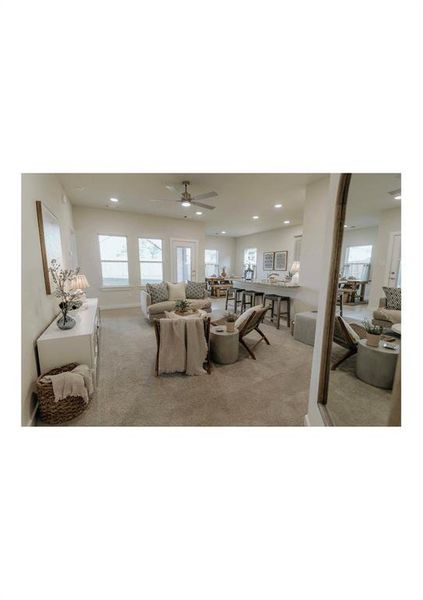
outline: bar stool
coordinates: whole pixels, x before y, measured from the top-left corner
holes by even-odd
[[[256,299],[260,299],[258,300],[263,304],[264,292],[260,292],[251,290],[244,290],[242,293],[241,309],[241,313],[244,312],[247,307],[249,308],[257,304]]]
[[[242,305],[242,294],[245,290],[240,288],[232,287],[231,287],[226,290],[226,295],[225,310],[229,309],[228,308],[228,303],[233,300],[234,306],[234,313],[238,313],[237,312],[238,305]]]
[[[267,300],[271,302],[271,320],[273,323],[275,315],[277,320],[277,329],[281,328],[280,327],[280,321],[281,317],[285,317],[287,321],[287,327],[290,328],[290,297],[281,296],[274,294],[266,294],[264,297],[264,306]],[[284,301],[287,303],[287,307],[286,312],[281,312],[281,302]],[[275,309],[275,303],[276,305],[276,312]]]

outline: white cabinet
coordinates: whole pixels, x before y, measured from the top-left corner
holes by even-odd
[[[76,325],[70,330],[60,330],[56,323],[58,316],[54,320],[38,339],[37,346],[41,373],[43,374],[55,368],[74,362],[88,365],[96,376],[97,369],[98,347],[100,324],[98,298],[87,299],[86,309],[80,310],[71,314],[76,321]]]

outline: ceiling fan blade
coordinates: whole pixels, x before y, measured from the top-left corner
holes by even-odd
[[[215,209],[215,207],[213,206],[208,205],[200,202],[194,201],[192,199],[191,204],[192,204],[196,206],[202,207],[203,208],[211,210]]]
[[[201,194],[195,195],[197,196],[192,196],[192,200],[203,200],[214,197],[218,196],[218,194],[216,192],[212,191],[210,192]]]
[[[149,199],[149,201],[153,203],[162,202],[179,202],[181,201],[173,198],[167,198],[165,199]]]
[[[183,185],[166,185],[165,187],[170,191],[179,195],[181,195],[184,191],[185,189]]]

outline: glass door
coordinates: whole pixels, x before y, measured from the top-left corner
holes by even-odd
[[[390,268],[388,278],[388,287],[401,287],[401,233],[396,233],[392,235],[390,264]]]
[[[174,283],[185,282],[189,280],[196,281],[197,279],[197,241],[172,240],[172,280]]]

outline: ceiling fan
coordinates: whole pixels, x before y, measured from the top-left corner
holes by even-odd
[[[193,196],[189,193],[187,188],[190,183],[189,181],[183,181],[182,185],[166,185],[167,189],[179,195],[180,199],[175,201],[185,207],[189,207],[192,205],[211,210],[213,210],[215,207],[198,201],[203,200],[214,197],[218,196],[217,192],[212,191],[200,194]]]

